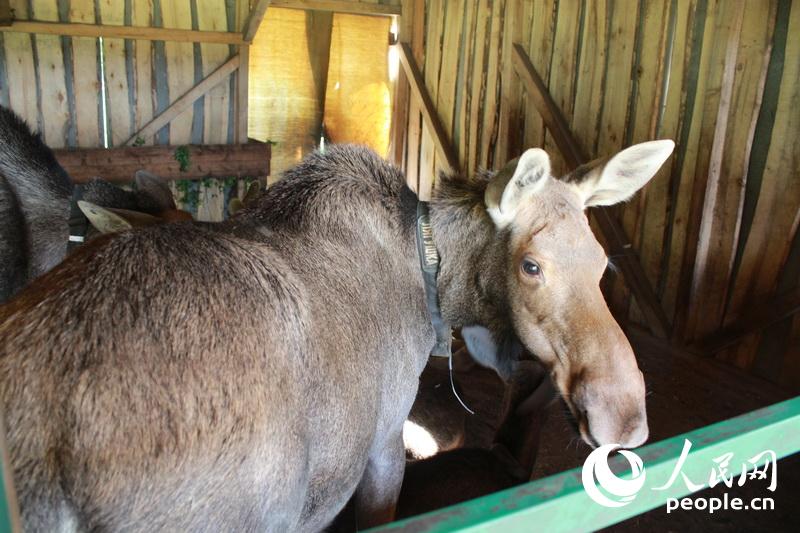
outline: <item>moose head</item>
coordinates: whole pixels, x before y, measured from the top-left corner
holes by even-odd
[[[641,445],[649,437],[645,409],[645,385],[631,346],[606,305],[599,284],[608,263],[607,256],[590,229],[585,209],[594,206],[608,206],[628,199],[651,179],[673,150],[674,144],[670,139],[636,144],[612,157],[587,164],[558,180],[551,176],[549,156],[541,149],[530,149],[485,184],[484,207],[490,221],[483,224],[483,249],[472,254],[476,269],[472,279],[445,273],[442,283],[445,289],[453,284],[468,288],[478,302],[478,312],[461,318],[462,333],[472,355],[507,375],[523,346],[542,361],[576,421],[583,440],[593,446],[614,443],[626,448]]]

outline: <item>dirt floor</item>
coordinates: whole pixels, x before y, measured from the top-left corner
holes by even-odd
[[[633,332],[629,333],[647,384],[647,404],[651,443],[745,413],[790,397],[788,392],[711,360],[665,352],[662,346],[652,342],[647,336]],[[665,506],[611,527],[605,531],[687,532],[740,531],[799,532],[800,525],[800,453],[778,462],[778,489],[773,493],[766,491],[766,482],[751,481],[740,488],[718,487],[698,493],[694,496],[721,496],[727,491],[729,498],[737,497],[748,500],[754,497],[772,496],[775,501],[775,509],[771,511],[737,511],[717,512],[711,515],[706,511],[677,511],[667,514]],[[457,371],[456,378],[465,401],[477,413],[466,417],[465,446],[489,447],[497,425],[502,403],[503,385],[493,372],[477,367],[464,371]],[[590,449],[577,436],[562,406],[557,404],[551,406],[543,432],[532,480],[581,466]]]

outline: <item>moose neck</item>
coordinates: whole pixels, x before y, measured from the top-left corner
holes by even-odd
[[[485,208],[484,195],[489,176],[479,176],[473,179],[447,178],[440,180],[431,205],[431,217],[434,239],[441,258],[438,285],[440,304],[443,316],[453,328],[477,324],[505,329],[509,315],[506,294],[505,259],[507,254],[508,236],[506,232],[498,233]]]

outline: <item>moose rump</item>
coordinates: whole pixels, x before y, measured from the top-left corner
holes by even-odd
[[[96,239],[21,293],[0,312],[0,390],[14,476],[26,530],[43,531],[71,525],[79,529],[140,530],[317,530],[325,527],[355,491],[362,525],[390,519],[403,471],[402,427],[434,337],[423,301],[413,296],[422,290],[416,256],[394,252],[413,248],[413,219],[401,215],[416,199],[403,188],[402,175],[369,152],[341,149],[323,172],[313,157],[259,200],[253,212],[212,227],[189,223],[168,224]],[[291,206],[302,190],[304,207]]]

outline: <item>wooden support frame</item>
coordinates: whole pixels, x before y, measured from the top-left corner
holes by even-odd
[[[266,14],[268,8],[270,4],[270,0],[259,0],[257,4],[251,10],[246,23],[243,33],[243,39],[246,43],[250,43],[255,36]]]
[[[622,227],[606,208],[595,208],[592,212],[610,249],[610,255],[613,255],[653,334],[660,338],[668,338],[670,331],[670,325],[665,313]],[[534,67],[523,46],[514,43],[512,56],[514,67],[534,105],[541,115],[547,128],[551,133],[567,164],[573,169],[588,161],[588,159],[569,129],[567,123]]]
[[[32,21],[16,20],[9,26],[0,26],[0,32],[15,32],[80,37],[96,37],[159,41],[193,42],[213,44],[219,44],[240,45],[244,43],[242,34],[235,32],[223,32],[137,26],[124,26],[100,24],[90,24]]]
[[[166,180],[211,178],[246,177],[261,177],[269,175],[271,148],[269,143],[250,142],[246,144],[192,145],[179,147],[167,145],[110,148],[70,149],[54,150],[55,155],[58,161],[75,183],[85,183],[96,176],[110,182],[127,184],[133,181],[136,170],[145,169]],[[182,170],[175,156],[178,149],[185,151],[187,166]]]
[[[355,1],[327,0],[272,0],[271,5],[277,7],[308,10],[325,11],[330,11],[363,15],[382,16],[402,15],[402,10],[401,6]]]
[[[164,111],[155,117],[148,123],[128,139],[125,144],[132,145],[139,137],[146,138],[156,134],[158,131],[191,105],[199,98],[222,81],[240,66],[240,55],[238,54],[231,58],[167,107]]]
[[[439,118],[432,100],[427,90],[422,73],[415,60],[409,43],[399,43],[399,50],[400,62],[407,78],[414,98],[419,102],[424,123],[432,133],[437,150],[444,159],[450,171],[455,172],[459,170],[459,162],[452,150],[447,134]]]

